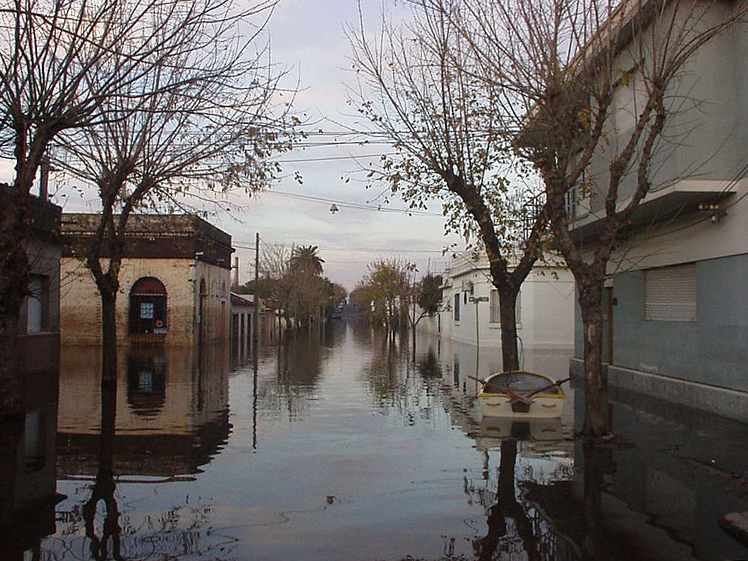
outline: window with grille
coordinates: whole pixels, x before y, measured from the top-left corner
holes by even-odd
[[[456,322],[460,321],[460,295],[459,293],[454,295],[454,321]]]
[[[145,277],[138,280],[133,286],[130,293],[130,334],[165,334],[167,330],[167,292],[162,282],[152,277]]]

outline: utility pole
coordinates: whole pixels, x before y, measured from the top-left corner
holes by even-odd
[[[476,346],[480,348],[480,340],[479,336],[480,332],[479,327],[479,302],[486,302],[489,300],[488,297],[471,297],[470,300],[475,303],[476,330]]]
[[[257,355],[259,336],[258,332],[259,330],[259,316],[260,310],[258,290],[259,288],[259,250],[260,234],[256,232],[255,249],[255,266],[254,301],[253,330],[253,339],[252,343],[255,356]]]

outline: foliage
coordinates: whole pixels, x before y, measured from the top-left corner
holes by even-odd
[[[347,295],[346,289],[322,276],[324,260],[318,255],[318,247],[310,245],[288,248],[281,245],[268,248],[260,257],[260,268],[262,273],[257,284],[259,298],[274,300],[283,314],[301,323],[309,323],[331,313],[335,308]],[[241,288],[248,293],[254,294],[255,283],[252,279]]]
[[[748,5],[742,3],[728,14],[711,2],[674,1],[657,3],[609,0],[568,0],[488,2],[477,0],[422,0],[426,8],[451,19],[468,42],[479,74],[495,89],[496,110],[505,123],[517,154],[534,166],[542,180],[551,228],[556,242],[577,281],[584,336],[584,358],[587,402],[584,432],[598,437],[608,432],[606,382],[602,362],[603,325],[602,295],[611,259],[630,231],[635,212],[655,184],[660,167],[683,134],[677,127],[667,130],[666,123],[677,113],[698,105],[699,100],[688,99],[688,88],[680,89],[689,59],[707,42],[747,16]],[[594,240],[579,244],[576,221],[574,188],[591,197],[590,210],[599,227]],[[629,90],[632,103],[623,104]],[[660,176],[660,182],[676,180]]]
[[[367,275],[358,283],[356,294],[358,303],[367,310],[372,320],[378,323],[382,322],[394,329],[398,327],[401,316],[407,312],[411,288],[410,277],[416,270],[414,264],[393,257],[387,259],[381,258],[369,263]]]
[[[293,249],[289,265],[291,269],[302,274],[321,275],[323,271],[323,266],[324,260],[317,256],[318,246],[300,246]]]
[[[420,289],[417,298],[417,305],[429,315],[433,315],[437,312],[442,301],[442,277],[439,275],[433,275],[430,273],[421,278]]]

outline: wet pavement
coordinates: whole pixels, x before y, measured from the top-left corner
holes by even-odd
[[[595,450],[574,439],[575,390],[561,420],[520,424],[481,419],[475,398],[477,378],[499,369],[499,353],[420,336],[414,353],[410,342],[353,321],[336,321],[321,331],[297,333],[282,345],[263,348],[256,362],[232,367],[229,349],[122,351],[116,390],[101,390],[97,349],[62,349],[59,402],[37,410],[16,433],[3,429],[3,452],[17,450],[15,461],[3,460],[0,500],[18,508],[3,510],[0,558],[60,560],[105,559],[392,561],[403,559],[548,560],[748,560],[748,550],[719,524],[730,513],[748,512],[748,426],[623,392],[613,393],[615,441]],[[564,378],[568,365],[569,351],[527,350],[524,367]]]

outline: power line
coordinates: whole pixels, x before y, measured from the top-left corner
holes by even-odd
[[[429,211],[414,209],[391,208],[384,205],[374,205],[367,203],[359,203],[323,197],[314,196],[288,192],[275,189],[270,189],[264,194],[276,194],[302,200],[326,204],[334,204],[339,207],[361,210],[368,210],[380,212],[424,216],[443,217],[443,214]]]

